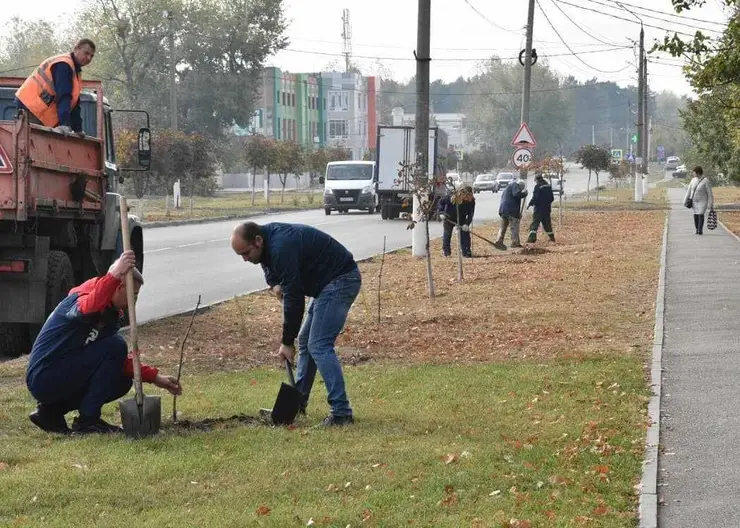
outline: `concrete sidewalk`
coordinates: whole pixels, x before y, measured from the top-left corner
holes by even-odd
[[[684,189],[668,189],[671,207],[668,226],[663,359],[663,378],[661,416],[661,453],[659,457],[659,526],[665,528],[740,527],[740,388],[740,243],[721,226],[712,232],[705,228],[703,236],[694,235],[692,212],[682,206]]]

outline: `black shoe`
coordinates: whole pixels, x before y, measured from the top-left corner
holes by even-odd
[[[63,414],[49,409],[47,405],[40,404],[36,410],[29,414],[29,418],[33,424],[46,432],[64,434],[69,434],[70,430],[68,427]]]
[[[522,248],[524,247],[520,244],[512,244],[511,247],[516,249],[517,248]]]
[[[99,418],[86,418],[78,417],[74,419],[72,426],[72,432],[78,434],[115,434],[122,433],[123,431],[122,427],[110,424]]]
[[[339,427],[349,425],[354,423],[353,415],[339,416],[329,414],[319,425],[319,427]]]
[[[493,245],[495,248],[500,250],[505,251],[507,248],[505,244],[502,242],[498,241],[493,244]]]

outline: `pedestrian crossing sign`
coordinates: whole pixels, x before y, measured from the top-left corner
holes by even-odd
[[[621,162],[623,158],[623,150],[621,149],[611,149],[611,152],[612,160]]]

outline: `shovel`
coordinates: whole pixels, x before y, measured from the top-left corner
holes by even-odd
[[[132,350],[132,357],[134,376],[135,399],[119,400],[119,407],[123,429],[126,436],[130,438],[140,438],[157,434],[159,430],[161,421],[161,399],[157,396],[144,396],[143,392],[141,374],[141,367],[139,355],[136,319],[134,285],[133,275],[130,271],[126,276],[126,285],[128,309],[130,326],[130,346]],[[120,201],[121,231],[124,251],[130,250],[130,241],[126,198],[121,196]]]
[[[285,364],[290,384],[282,383],[272,410],[271,415],[272,420],[275,425],[288,425],[292,424],[296,417],[304,402],[303,394],[295,387],[295,381],[292,369],[292,365],[286,358]]]

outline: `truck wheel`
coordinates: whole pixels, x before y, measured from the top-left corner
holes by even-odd
[[[324,211],[325,211],[325,215],[329,216],[331,213],[331,209],[329,208],[325,208]]]
[[[371,214],[371,215],[375,213],[375,209],[376,209],[374,205],[370,207],[369,206],[368,213]]]
[[[75,285],[73,268],[68,255],[62,251],[50,251],[49,255],[46,285],[46,315],[50,314],[63,299],[67,296],[69,292]]]
[[[385,220],[387,219],[387,209],[385,205],[381,205],[381,211],[380,209],[382,219]]]
[[[8,323],[4,324],[0,324],[0,357],[10,357],[14,358],[30,352],[32,344],[29,338],[28,325],[21,323]]]

